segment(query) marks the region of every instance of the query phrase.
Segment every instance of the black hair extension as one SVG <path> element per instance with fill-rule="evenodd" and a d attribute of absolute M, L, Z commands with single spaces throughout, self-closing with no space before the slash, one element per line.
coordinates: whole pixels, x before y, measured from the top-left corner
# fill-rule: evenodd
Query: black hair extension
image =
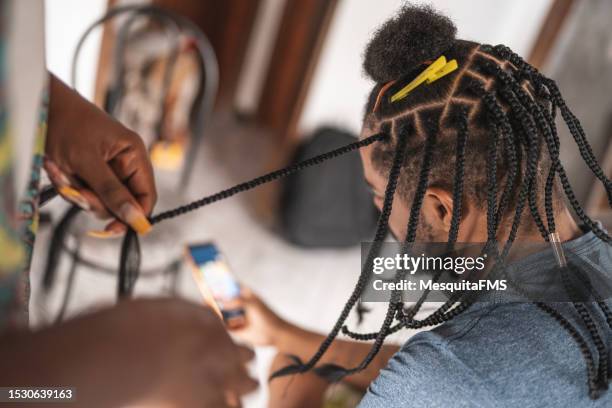
<path fill-rule="evenodd" d="M 419 179 L 410 212 L 406 235 L 401 253 L 404 253 L 407 249 L 407 244 L 415 242 L 416 234 L 420 218 L 420 212 L 426 190 L 428 186 L 428 181 L 434 149 L 437 138 L 437 131 L 433 131 L 425 135 L 425 145 L 420 167 Z M 384 340 L 387 336 L 391 325 L 396 315 L 397 309 L 402 306 L 400 290 L 396 289 L 393 292 L 383 324 L 376 338 L 373 346 L 370 352 L 360 365 L 351 372 L 356 372 L 366 367 L 376 355 L 382 346 Z M 396 275 L 396 281 L 402 278 L 403 274 L 399 272 Z M 420 120 L 417 113 L 415 115 L 415 123 Z"/>
<path fill-rule="evenodd" d="M 541 144 L 538 135 L 537 128 L 531 116 L 512 91 L 503 87 L 499 92 L 508 102 L 522 127 L 528 143 L 533 150 L 533 154 L 527 155 L 527 172 L 526 177 L 528 202 L 533 220 L 545 240 L 548 241 L 548 234 L 539 213 L 535 191 L 537 184 L 537 163 L 541 153 Z"/>
<path fill-rule="evenodd" d="M 556 84 L 553 80 L 549 79 L 546 82 L 552 97 L 552 101 L 559 107 L 561 114 L 569 129 L 574 139 L 585 162 L 597 178 L 601 181 L 605 188 L 608 198 L 608 202 L 612 207 L 612 183 L 604 174 L 587 140 L 582 126 L 576 117 L 571 111 L 564 101 Z"/>
<path fill-rule="evenodd" d="M 369 338 L 373 338 L 375 341 L 369 353 L 359 365 L 351 369 L 345 369 L 336 365 L 325 365 L 316 369 L 315 372 L 329 379 L 336 381 L 347 375 L 360 371 L 368 365 L 377 354 L 382 346 L 384 340 L 390 333 L 390 329 L 398 308 L 402 304 L 401 299 L 401 294 L 399 290 L 394 290 L 391 297 L 383 324 L 378 332 L 374 336 L 370 335 L 365 335 Z M 420 209 L 428 183 L 428 176 L 431 165 L 433 153 L 433 149 L 435 145 L 437 132 L 432 132 L 425 137 L 425 144 L 418 184 L 410 214 L 405 241 L 402 247 L 402 252 L 406 252 L 407 244 L 414 241 L 416 237 L 416 231 L 419 221 Z M 402 273 L 398 272 L 395 278 L 396 281 L 402 278 Z M 342 329 L 344 333 L 350 333 L 347 327 L 344 325 Z M 415 124 L 420 120 L 416 115 L 414 118 Z M 364 335 L 358 335 L 363 338 Z"/>
<path fill-rule="evenodd" d="M 607 364 L 608 352 L 599 333 L 590 313 L 583 303 L 574 301 L 572 304 L 589 332 L 596 346 L 599 355 L 598 382 L 598 386 L 607 388 L 608 368 Z M 497 74 L 508 86 L 512 86 L 517 93 L 522 95 L 522 101 L 528 105 L 536 105 L 530 97 L 519 91 L 520 87 L 506 72 L 499 68 Z M 512 90 L 504 89 L 502 92 L 509 101 L 513 109 L 526 118 L 529 117 L 526 110 L 521 104 Z M 541 120 L 542 130 L 545 134 L 545 138 L 549 146 L 550 154 L 553 165 L 558 162 L 558 146 L 554 143 L 550 143 L 552 135 L 547 132 L 548 128 Z M 572 285 L 568 283 L 567 273 L 573 266 L 569 265 L 567 266 L 561 266 L 561 272 L 566 290 L 573 292 Z M 544 239 L 547 240 L 551 231 L 547 231 L 543 224 L 539 221 L 538 227 Z M 524 127 L 529 138 L 533 138 L 537 134 L 532 127 L 533 123 L 530 120 L 531 125 Z M 530 206 L 534 207 L 537 213 L 537 207 L 535 203 L 535 195 L 529 194 Z M 541 112 L 538 106 L 529 106 L 539 116 Z M 530 188 L 533 192 L 533 187 L 531 183 L 535 182 L 536 178 L 530 179 Z M 547 208 L 548 215 L 552 211 L 548 206 Z M 574 327 L 567 321 L 567 327 Z M 522 119 L 520 123 L 525 123 Z"/>
<path fill-rule="evenodd" d="M 573 301 L 572 304 L 591 335 L 599 355 L 598 382 L 598 386 L 604 389 L 608 388 L 607 380 L 610 374 L 608 364 L 608 351 L 594 322 L 591 314 L 582 302 Z M 573 286 L 567 283 L 567 279 L 568 272 L 573 272 L 576 276 L 575 266 L 571 263 L 566 266 L 561 266 L 561 272 L 564 282 L 564 288 L 572 293 Z M 603 312 L 609 327 L 612 320 L 612 315 L 604 301 L 598 301 L 597 303 L 601 311 Z M 547 192 L 544 199 L 549 201 L 544 205 L 547 209 L 547 217 L 552 220 L 552 200 Z M 550 143 L 551 156 L 556 155 L 554 159 L 558 166 L 558 143 Z M 547 181 L 547 186 L 552 175 L 554 174 L 552 165 Z M 541 113 L 541 110 L 536 108 L 535 113 Z M 593 288 L 589 285 L 589 291 L 593 292 Z M 554 230 L 549 230 L 548 233 L 554 232 Z"/>
<path fill-rule="evenodd" d="M 497 167 L 498 141 L 500 129 L 496 124 L 494 124 L 488 146 L 488 156 L 486 173 L 487 181 L 487 242 L 489 243 L 495 241 L 496 237 L 496 230 L 497 222 L 496 218 L 497 208 L 496 204 L 497 196 Z"/>
<path fill-rule="evenodd" d="M 451 221 L 447 243 L 447 251 L 452 251 L 457 240 L 462 215 L 463 193 L 464 174 L 465 162 L 465 152 L 468 135 L 468 114 L 466 108 L 461 108 L 459 113 L 456 145 L 455 168 L 453 187 L 453 207 Z M 422 306 L 431 290 L 428 288 L 406 314 L 405 320 L 412 320 Z M 438 281 L 443 271 L 438 271 L 432 279 L 434 283 Z"/>
<path fill-rule="evenodd" d="M 508 239 L 500 255 L 497 246 L 493 246 L 491 242 L 496 242 L 497 231 L 504 216 L 509 203 L 511 194 L 515 193 L 515 185 L 517 178 L 523 176 L 520 165 L 521 159 L 519 158 L 521 138 L 513 138 L 513 130 L 509 120 L 493 92 L 487 92 L 481 88 L 479 92 L 485 92 L 482 98 L 483 103 L 489 114 L 495 131 L 501 130 L 503 136 L 503 147 L 507 154 L 509 165 L 508 174 L 506 178 L 506 187 L 502 193 L 495 217 L 488 216 L 489 222 L 495 222 L 493 230 L 493 239 L 489 239 L 487 244 L 489 251 L 492 251 L 496 260 L 492 274 L 498 268 L 502 268 L 502 272 L 505 274 L 503 263 L 515 239 L 522 215 L 525 203 L 525 197 L 528 186 L 524 178 L 521 180 L 523 183 L 515 208 L 515 216 L 511 228 Z M 532 144 L 527 140 L 527 154 L 528 160 L 538 153 L 532 150 Z M 532 168 L 528 166 L 526 174 L 524 176 L 528 180 L 532 172 Z M 490 213 L 493 210 L 491 202 L 492 198 L 489 198 Z M 497 180 L 493 177 L 489 182 Z"/>
<path fill-rule="evenodd" d="M 553 190 L 555 178 L 557 172 L 557 168 L 561 165 L 559 159 L 560 144 L 556 128 L 556 126 L 551 126 L 551 122 L 547 119 L 544 113 L 546 110 L 536 102 L 534 113 L 536 120 L 544 133 L 546 142 L 548 147 L 549 156 L 551 160 L 550 166 L 545 185 L 545 194 L 544 205 L 546 214 L 548 229 L 549 233 L 554 233 L 556 230 L 554 215 L 553 196 Z M 556 113 L 556 109 L 555 105 L 551 105 L 553 120 Z M 518 91 L 519 98 L 525 98 L 525 93 Z"/>
<path fill-rule="evenodd" d="M 453 318 L 469 307 L 471 302 L 466 300 L 449 313 L 446 312 L 458 301 L 460 297 L 453 297 L 434 313 L 423 320 L 414 320 L 414 317 L 428 296 L 429 291 L 425 291 L 414 305 L 405 313 L 401 308 L 401 303 L 397 303 L 397 317 L 401 322 L 388 329 L 388 334 L 394 333 L 404 327 L 423 327 L 436 325 Z M 455 161 L 455 175 L 453 191 L 454 202 L 453 213 L 447 246 L 452 247 L 457 238 L 458 228 L 461 216 L 461 208 L 463 184 L 464 155 L 468 132 L 467 127 L 467 109 L 462 108 L 458 120 L 459 129 L 457 135 L 457 155 Z M 416 226 L 423 196 L 427 185 L 426 174 L 430 169 L 422 167 L 414 202 L 411 211 L 411 217 L 407 231 L 406 242 L 412 242 L 416 233 Z M 356 333 L 343 326 L 342 333 L 356 340 L 371 340 L 377 338 L 379 332 L 371 333 Z M 419 205 L 419 211 L 415 211 L 415 205 Z M 433 279 L 437 280 L 440 276 L 436 275 Z M 427 145 L 425 149 L 427 154 Z"/>
<path fill-rule="evenodd" d="M 426 327 L 435 326 L 451 320 L 466 310 L 473 305 L 473 299 L 465 298 L 461 303 L 457 304 L 463 295 L 458 292 L 451 296 L 448 301 L 429 316 L 421 320 L 415 319 L 408 319 L 401 314 L 398 318 L 400 322 L 388 329 L 388 334 L 394 333 L 404 328 L 419 329 Z M 375 339 L 379 332 L 361 333 L 352 332 L 346 326 L 342 328 L 342 333 L 355 340 L 366 341 Z M 456 304 L 455 308 L 451 308 Z"/>
<path fill-rule="evenodd" d="M 457 120 L 458 126 L 456 146 L 455 169 L 455 174 L 453 184 L 453 209 L 447 244 L 447 251 L 452 250 L 457 239 L 461 217 L 463 194 L 463 184 L 465 161 L 465 151 L 468 133 L 467 124 L 467 108 L 461 108 Z M 427 180 L 429 172 L 429 164 L 427 168 L 422 167 L 416 194 L 418 201 L 415 198 L 411 211 L 409 223 L 407 230 L 406 242 L 413 242 L 415 238 L 417 224 L 424 193 L 427 186 Z M 430 293 L 428 288 L 407 312 L 404 311 L 401 303 L 397 305 L 397 312 L 403 322 L 411 321 L 420 309 Z M 429 144 L 426 143 L 423 161 L 427 159 L 425 155 L 432 156 L 433 150 L 428 153 Z M 441 270 L 432 277 L 432 282 L 437 282 L 441 275 Z M 426 160 L 430 161 L 431 157 Z"/>
<path fill-rule="evenodd" d="M 531 214 L 534 221 L 541 235 L 545 241 L 549 241 L 549 235 L 542 219 L 540 215 L 538 205 L 536 193 L 537 193 L 538 181 L 535 176 L 529 183 L 529 187 L 528 200 Z"/>
<path fill-rule="evenodd" d="M 487 93 L 483 98 L 483 102 L 493 120 L 501 130 L 503 134 L 503 146 L 506 151 L 509 163 L 508 175 L 505 188 L 500 199 L 496 217 L 496 222 L 500 223 L 506 211 L 512 196 L 515 194 L 515 185 L 520 171 L 518 154 L 516 145 L 517 141 L 513 136 L 512 128 L 508 119 L 502 108 L 493 94 Z"/>
<path fill-rule="evenodd" d="M 518 195 L 517 204 L 515 207 L 515 213 L 514 218 L 508 238 L 504 249 L 501 258 L 504 259 L 509 251 L 512 243 L 513 243 L 517 233 L 527 197 L 529 184 L 524 180 L 529 180 L 534 173 L 537 159 L 537 152 L 529 142 L 527 149 L 527 164 L 526 171 L 522 180 L 522 185 Z M 487 107 L 493 110 L 495 120 L 501 119 L 503 123 L 499 123 L 498 126 L 503 126 L 505 114 L 503 112 L 497 112 L 497 108 L 498 104 L 495 100 L 495 95 L 482 89 L 479 90 L 486 93 L 482 96 L 483 101 L 487 99 Z"/>
<path fill-rule="evenodd" d="M 574 193 L 566 173 L 564 167 L 558 159 L 556 162 L 556 172 L 558 175 L 564 192 L 572 208 L 582 223 L 588 227 L 597 237 L 608 244 L 612 244 L 612 238 L 604 231 L 587 215 L 577 199 Z M 551 136 L 553 140 L 548 142 L 549 150 L 554 149 L 558 158 L 559 144 L 558 136 L 555 130 Z M 546 110 L 540 110 L 550 128 L 555 128 L 554 119 Z"/>
<path fill-rule="evenodd" d="M 195 210 L 199 208 L 230 197 L 236 194 L 250 190 L 260 185 L 282 178 L 311 166 L 316 165 L 328 160 L 369 145 L 373 143 L 385 140 L 388 136 L 383 133 L 379 133 L 342 147 L 333 150 L 303 161 L 282 169 L 274 171 L 246 182 L 241 183 L 235 186 L 193 202 L 158 214 L 150 218 L 151 224 L 156 224 L 166 219 L 173 218 Z"/>
<path fill-rule="evenodd" d="M 509 74 L 502 70 L 498 71 L 499 76 L 506 84 L 514 89 L 521 100 L 533 112 L 537 122 L 541 129 L 545 137 L 548 147 L 551 160 L 551 167 L 547 179 L 545 193 L 545 205 L 549 227 L 548 234 L 555 232 L 554 217 L 554 212 L 552 206 L 552 186 L 556 167 L 562 167 L 559 161 L 559 145 L 560 145 L 552 117 L 548 116 L 548 112 L 544 109 L 527 94 Z M 598 305 L 604 314 L 609 327 L 612 329 L 612 314 L 604 301 L 598 300 Z M 589 289 L 594 290 L 594 288 Z"/>
<path fill-rule="evenodd" d="M 456 147 L 455 168 L 455 172 L 453 184 L 453 209 L 447 244 L 447 252 L 453 249 L 457 239 L 461 218 L 463 195 L 463 183 L 465 163 L 465 151 L 468 134 L 468 113 L 466 108 L 461 108 L 459 114 Z M 430 289 L 426 289 L 414 305 L 406 313 L 400 314 L 403 324 L 412 321 L 420 309 L 430 293 Z M 439 271 L 433 277 L 433 282 L 437 282 L 443 272 Z M 404 310 L 398 310 L 399 314 Z"/>
<path fill-rule="evenodd" d="M 453 213 L 449 235 L 449 246 L 452 246 L 456 240 L 461 214 L 461 207 L 463 183 L 464 155 L 468 133 L 467 126 L 467 110 L 462 108 L 459 120 L 459 130 L 457 134 L 457 153 L 455 165 L 456 169 L 453 193 L 454 200 Z M 416 322 L 412 319 L 416 314 L 427 297 L 429 291 L 425 291 L 420 298 L 406 315 L 401 316 L 401 309 L 397 310 L 402 321 L 394 326 L 387 328 L 387 335 L 397 332 L 409 322 Z M 423 195 L 427 184 L 425 177 L 429 166 L 426 161 L 428 157 L 432 154 L 433 143 L 427 143 L 423 157 L 421 175 L 416 195 Z M 357 333 L 350 330 L 347 326 L 343 326 L 342 333 L 356 340 L 374 340 L 379 334 L 379 332 L 369 333 Z M 433 315 L 423 321 L 418 322 L 415 324 L 427 325 L 431 322 L 439 320 L 441 315 L 457 301 L 453 298 L 452 302 L 447 302 L 448 306 L 440 309 Z M 412 225 L 419 220 L 411 218 L 408 225 Z M 408 233 L 411 229 L 410 226 L 407 230 L 407 237 L 406 242 L 408 242 Z M 396 307 L 400 306 L 402 302 L 398 302 Z"/>
<path fill-rule="evenodd" d="M 513 63 L 526 74 L 537 84 L 545 86 L 550 95 L 550 101 L 559 108 L 563 118 L 578 147 L 583 159 L 592 172 L 603 184 L 608 196 L 608 202 L 612 207 L 612 182 L 604 175 L 602 170 L 592 151 L 580 122 L 569 108 L 565 102 L 555 81 L 542 75 L 538 70 L 526 62 L 521 57 L 506 46 L 502 45 L 498 45 L 493 48 L 497 54 Z"/>
<path fill-rule="evenodd" d="M 594 358 L 584 338 L 573 326 L 570 322 L 566 319 L 555 309 L 543 302 L 535 302 L 536 306 L 556 320 L 559 325 L 566 330 L 578 345 L 580 350 L 583 355 L 585 361 L 587 374 L 587 383 L 589 391 L 589 397 L 592 399 L 596 399 L 599 397 L 600 393 L 599 389 L 597 385 L 596 374 L 594 367 Z"/>
<path fill-rule="evenodd" d="M 361 299 L 357 302 L 357 304 L 355 308 L 357 316 L 357 325 L 359 325 L 363 323 L 366 313 L 370 313 L 371 309 L 364 305 Z"/>
<path fill-rule="evenodd" d="M 463 295 L 459 292 L 453 295 L 452 295 L 450 299 L 434 313 L 422 320 L 410 319 L 412 320 L 404 319 L 402 323 L 405 328 L 417 329 L 425 327 L 438 325 L 449 321 L 463 312 L 473 305 L 473 299 L 468 298 L 464 298 L 462 302 L 461 302 L 451 309 L 461 298 Z"/>
<path fill-rule="evenodd" d="M 545 197 L 545 206 L 549 223 L 549 233 L 554 232 L 554 223 L 551 194 L 552 184 L 551 177 L 555 177 L 553 170 L 556 166 L 561 167 L 558 160 L 559 144 L 554 125 L 551 120 L 547 121 L 544 113 L 540 106 L 533 102 L 531 98 L 515 83 L 509 75 L 500 75 L 505 82 L 515 88 L 519 96 L 524 102 L 530 106 L 541 128 L 545 135 L 551 158 L 551 169 L 548 176 Z M 598 382 L 602 388 L 607 388 L 607 380 L 610 374 L 608 364 L 607 366 L 608 352 L 594 323 L 590 314 L 583 304 L 579 303 L 573 302 L 574 307 L 587 327 L 596 345 L 599 356 Z M 612 314 L 604 301 L 598 299 L 597 304 L 604 314 L 609 328 L 612 328 Z M 566 291 L 571 292 L 571 286 L 568 282 L 568 269 L 573 268 L 571 264 L 561 268 L 561 273 Z M 572 325 L 568 321 L 567 325 Z M 592 287 L 588 288 L 592 291 Z"/>
<path fill-rule="evenodd" d="M 139 275 L 141 262 L 141 255 L 140 246 L 137 233 L 132 229 L 130 227 L 126 233 L 122 243 L 120 257 L 118 287 L 118 296 L 120 300 L 130 298 L 133 293 L 134 287 Z"/>
<path fill-rule="evenodd" d="M 597 303 L 600 308 L 603 312 L 605 316 L 605 318 L 609 328 L 612 330 L 612 313 L 609 309 L 606 303 L 602 300 L 600 296 L 598 296 L 597 299 Z"/>
<path fill-rule="evenodd" d="M 340 330 L 349 313 L 361 295 L 370 274 L 369 271 L 373 262 L 373 257 L 377 252 L 388 230 L 388 222 L 392 207 L 397 184 L 403 164 L 407 141 L 408 134 L 412 129 L 406 126 L 402 126 L 398 131 L 398 139 L 392 166 L 385 191 L 383 206 L 379 218 L 377 228 L 372 246 L 370 249 L 356 285 L 334 326 L 317 351 L 308 362 L 303 363 L 299 359 L 295 358 L 296 364 L 287 366 L 273 373 L 270 378 L 275 378 L 280 376 L 308 371 L 309 369 L 313 368 L 330 346 Z M 320 374 L 327 374 L 331 378 L 342 374 L 341 370 L 346 370 L 339 367 L 336 371 L 328 367 L 329 374 L 324 370 L 320 370 Z"/>
<path fill-rule="evenodd" d="M 47 258 L 43 274 L 42 285 L 43 291 L 47 294 L 51 289 L 55 281 L 56 273 L 60 258 L 62 246 L 70 227 L 76 219 L 77 215 L 81 212 L 81 208 L 73 204 L 63 216 L 60 221 L 54 229 L 47 253 Z"/>
<path fill-rule="evenodd" d="M 156 224 L 164 220 L 177 217 L 205 206 L 230 197 L 236 194 L 247 191 L 261 185 L 289 175 L 304 169 L 369 145 L 389 139 L 385 132 L 375 134 L 363 139 L 292 165 L 283 169 L 277 170 L 227 189 L 176 208 L 162 212 L 149 218 L 150 224 Z M 125 236 L 120 256 L 118 291 L 119 298 L 131 297 L 138 274 L 140 264 L 138 238 L 134 231 L 129 228 Z M 45 273 L 45 280 L 51 280 L 46 276 L 50 273 Z"/>
<path fill-rule="evenodd" d="M 405 242 L 414 242 L 415 239 L 420 218 L 420 212 L 427 186 L 428 186 L 428 180 L 433 152 L 433 148 L 436 142 L 436 132 L 433 132 L 425 137 L 425 148 L 416 191 L 414 195 L 413 202 L 411 207 L 407 230 L 405 240 Z"/>
<path fill-rule="evenodd" d="M 554 212 L 552 199 L 555 174 L 557 166 L 559 162 L 559 144 L 555 126 L 551 126 L 546 120 L 542 111 L 542 108 L 537 101 L 533 100 L 514 78 L 500 67 L 496 67 L 495 73 L 510 90 L 514 92 L 521 103 L 528 107 L 533 114 L 535 120 L 543 135 L 548 147 L 549 155 L 551 162 L 545 185 L 545 210 L 547 221 L 549 234 L 555 232 Z M 530 195 L 531 206 L 537 208 L 535 202 L 535 194 Z M 540 232 L 544 235 L 545 229 L 540 227 Z"/>
<path fill-rule="evenodd" d="M 595 223 L 585 212 L 575 195 L 572 188 L 568 177 L 562 164 L 558 160 L 557 163 L 556 170 L 564 192 L 572 208 L 582 223 L 600 239 L 608 244 L 612 244 L 612 238 Z M 553 119 L 543 110 L 543 114 L 552 126 L 554 126 Z"/>
<path fill-rule="evenodd" d="M 592 338 L 597 350 L 599 358 L 598 359 L 598 386 L 604 389 L 608 389 L 608 350 L 598 330 L 597 326 L 593 320 L 591 314 L 586 307 L 583 302 L 572 302 L 575 309 L 584 323 Z"/>
<path fill-rule="evenodd" d="M 448 239 L 449 245 L 453 245 L 457 240 L 462 214 L 464 174 L 465 162 L 465 152 L 468 135 L 468 126 L 467 109 L 462 109 L 458 127 L 456 148 L 455 171 L 453 186 L 453 210 Z"/>

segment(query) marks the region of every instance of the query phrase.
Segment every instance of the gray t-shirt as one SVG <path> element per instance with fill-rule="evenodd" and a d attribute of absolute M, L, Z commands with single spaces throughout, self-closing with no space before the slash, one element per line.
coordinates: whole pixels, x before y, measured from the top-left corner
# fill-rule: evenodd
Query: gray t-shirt
<path fill-rule="evenodd" d="M 430 407 L 612 407 L 612 389 L 604 392 L 600 398 L 594 401 L 589 398 L 585 360 L 577 344 L 555 320 L 531 303 L 481 303 L 476 304 L 454 319 L 430 331 L 419 333 L 406 342 L 370 386 L 359 407 L 363 408 Z M 593 233 L 588 233 L 577 239 L 564 244 L 564 248 L 570 250 L 612 283 L 612 247 L 598 239 Z M 588 333 L 570 303 L 554 303 L 554 307 L 579 330 L 587 341 L 597 364 L 597 351 Z M 587 304 L 597 323 L 598 327 L 612 357 L 612 333 L 601 311 L 593 304 Z M 607 304 L 612 308 L 612 301 L 608 300 Z M 607 366 L 612 367 L 611 357 Z"/>

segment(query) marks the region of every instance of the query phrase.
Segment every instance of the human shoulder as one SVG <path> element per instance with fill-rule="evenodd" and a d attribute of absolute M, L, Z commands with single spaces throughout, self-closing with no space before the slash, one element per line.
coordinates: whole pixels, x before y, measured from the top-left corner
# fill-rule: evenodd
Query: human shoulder
<path fill-rule="evenodd" d="M 432 330 L 421 332 L 411 337 L 391 359 L 385 369 L 381 370 L 379 376 L 370 386 L 360 406 L 365 407 L 459 406 L 484 407 L 494 406 L 495 402 L 494 394 L 486 386 L 487 382 L 483 379 L 481 371 L 475 368 L 479 353 L 482 348 L 482 337 L 490 339 L 490 336 L 504 335 L 500 327 L 490 327 L 489 320 L 500 321 L 499 314 L 516 313 L 515 306 L 503 305 L 480 305 L 473 307 L 460 316 Z M 485 341 L 491 346 L 496 342 Z"/>
<path fill-rule="evenodd" d="M 381 370 L 379 376 L 370 386 L 359 407 L 386 407 L 443 406 L 466 407 L 491 406 L 492 400 L 488 401 L 488 392 L 483 387 L 483 383 L 471 369 L 453 353 L 452 349 L 448 347 L 448 340 L 433 331 L 418 333 L 402 347 L 392 358 L 385 369 Z"/>

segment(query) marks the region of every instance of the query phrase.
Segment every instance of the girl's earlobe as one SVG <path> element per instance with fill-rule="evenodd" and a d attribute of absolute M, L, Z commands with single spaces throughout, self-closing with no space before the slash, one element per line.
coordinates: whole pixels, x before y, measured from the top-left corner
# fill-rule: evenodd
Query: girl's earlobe
<path fill-rule="evenodd" d="M 452 214 L 452 211 L 449 212 L 445 206 L 441 204 L 439 204 L 437 210 L 439 216 L 442 221 L 443 228 L 446 233 L 450 230 Z"/>

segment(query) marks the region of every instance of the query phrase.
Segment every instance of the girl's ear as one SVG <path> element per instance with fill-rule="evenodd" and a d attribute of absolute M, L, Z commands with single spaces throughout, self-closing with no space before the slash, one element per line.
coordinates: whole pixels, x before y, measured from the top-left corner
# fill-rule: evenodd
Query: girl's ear
<path fill-rule="evenodd" d="M 426 190 L 423 206 L 424 206 L 423 210 L 427 213 L 429 221 L 435 229 L 447 232 L 450 230 L 454 203 L 453 202 L 452 194 L 448 191 L 441 188 L 431 187 Z"/>

